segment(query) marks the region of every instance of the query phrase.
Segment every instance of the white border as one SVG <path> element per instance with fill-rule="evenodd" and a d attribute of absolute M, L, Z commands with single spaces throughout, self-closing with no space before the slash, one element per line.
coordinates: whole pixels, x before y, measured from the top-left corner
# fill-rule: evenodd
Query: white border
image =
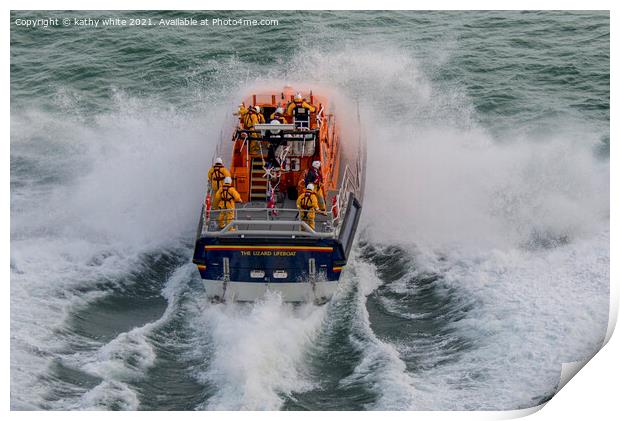
<path fill-rule="evenodd" d="M 611 419 L 619 413 L 617 399 L 620 346 L 617 338 L 612 337 L 608 344 L 588 363 L 586 368 L 548 403 L 546 408 L 535 415 L 540 420 Z M 534 9 L 611 10 L 611 25 L 614 26 L 616 14 L 610 1 L 591 0 L 587 2 L 567 1 L 474 1 L 462 2 L 437 0 L 412 2 L 389 0 L 378 2 L 345 1 L 337 3 L 325 0 L 314 0 L 306 3 L 307 10 L 388 9 L 448 10 L 470 10 L 491 9 L 495 10 Z M 129 10 L 156 9 L 189 10 L 256 10 L 259 3 L 246 1 L 224 4 L 182 0 L 172 1 L 153 0 L 146 3 L 142 1 L 93 1 L 87 2 L 71 0 L 50 2 L 29 0 L 9 1 L 7 10 Z M 502 419 L 527 415 L 533 410 L 497 412 L 392 412 L 388 414 L 377 412 L 359 412 L 343 414 L 339 412 L 322 413 L 320 417 L 335 418 L 352 417 L 365 419 L 379 417 L 403 419 Z M 30 419 L 34 417 L 56 418 L 60 420 L 81 419 L 87 414 L 76 412 L 9 412 L 9 392 L 10 367 L 8 362 L 10 346 L 10 315 L 9 310 L 10 298 L 9 275 L 5 281 L 3 334 L 5 339 L 2 354 L 4 362 L 2 369 L 2 391 L 5 398 L 4 410 L 14 419 Z M 4 182 L 0 188 L 6 204 L 2 209 L 1 230 L 3 236 L 2 249 L 6 273 L 9 273 L 10 232 L 9 185 L 10 176 L 9 145 L 10 131 L 9 124 L 10 96 L 7 91 L 2 102 L 5 140 L 2 145 L 2 157 Z M 205 417 L 223 419 L 236 419 L 249 417 L 257 419 L 288 419 L 292 416 L 303 418 L 316 418 L 316 413 L 277 413 L 217 412 L 201 413 L 183 412 L 174 414 L 175 417 Z M 611 310 L 607 341 L 617 320 L 618 303 L 617 271 L 618 251 L 616 238 L 617 228 L 616 218 L 611 219 L 612 238 L 611 247 Z M 611 147 L 611 215 L 619 215 L 618 198 L 618 172 L 615 166 L 618 161 L 617 148 Z M 9 63 L 10 59 L 10 25 L 1 33 L 5 48 L 3 72 L 6 87 L 10 87 Z M 167 412 L 149 413 L 114 413 L 113 417 L 128 418 L 160 418 L 172 416 Z M 287 1 L 278 0 L 267 3 L 268 10 L 289 9 L 297 5 Z M 612 69 L 615 56 L 617 42 L 615 28 L 611 31 Z M 112 412 L 89 412 L 86 416 L 100 419 L 109 417 Z M 612 116 L 617 91 L 612 81 Z M 611 138 L 614 138 L 614 117 L 611 119 Z"/>

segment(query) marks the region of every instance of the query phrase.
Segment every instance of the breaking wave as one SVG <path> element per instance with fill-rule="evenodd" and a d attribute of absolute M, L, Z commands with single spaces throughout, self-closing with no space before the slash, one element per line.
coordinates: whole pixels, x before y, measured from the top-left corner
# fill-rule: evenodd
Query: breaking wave
<path fill-rule="evenodd" d="M 249 65 L 242 57 L 202 64 L 211 72 L 204 80 L 187 70 L 186 103 L 179 105 L 113 88 L 112 102 L 99 110 L 84 112 L 82 99 L 69 88 L 57 89 L 53 111 L 37 106 L 15 108 L 11 117 L 11 403 L 12 409 L 511 409 L 529 407 L 551 398 L 557 385 L 561 363 L 586 358 L 600 348 L 607 326 L 609 286 L 609 160 L 597 152 L 608 128 L 584 118 L 515 116 L 511 129 L 490 125 L 470 93 L 457 82 L 436 79 L 434 72 L 451 61 L 450 50 L 417 59 L 401 47 L 360 46 L 349 40 L 329 50 L 307 44 L 286 63 Z M 322 307 L 288 305 L 275 294 L 253 305 L 208 305 L 189 259 L 197 214 L 202 198 L 206 167 L 219 136 L 221 123 L 238 94 L 259 83 L 302 83 L 337 89 L 359 107 L 368 143 L 367 187 L 358 243 L 335 300 Z M 169 391 L 156 388 L 159 382 L 170 382 Z M 329 31 L 325 43 L 338 37 Z"/>

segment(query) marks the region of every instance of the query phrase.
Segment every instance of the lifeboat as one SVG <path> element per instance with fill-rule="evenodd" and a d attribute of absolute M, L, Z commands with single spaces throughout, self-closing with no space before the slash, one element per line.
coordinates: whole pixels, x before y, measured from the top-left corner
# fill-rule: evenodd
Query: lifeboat
<path fill-rule="evenodd" d="M 365 145 L 357 109 L 350 101 L 338 101 L 327 93 L 317 94 L 311 90 L 299 91 L 287 88 L 253 93 L 244 98 L 238 112 L 231 111 L 231 121 L 223 130 L 212 161 L 221 158 L 232 179 L 232 185 L 242 198 L 233 211 L 220 210 L 213 202 L 217 194 L 209 184 L 200 215 L 193 259 L 202 279 L 208 297 L 213 301 L 257 301 L 268 291 L 279 293 L 285 302 L 308 302 L 323 303 L 330 299 L 338 287 L 340 277 L 346 266 L 362 209 L 366 158 Z M 321 178 L 314 192 L 322 209 L 316 213 L 313 223 L 303 218 L 296 204 L 298 196 L 305 193 L 307 173 L 317 167 Z M 258 106 L 264 120 L 257 118 L 254 124 L 246 122 L 245 114 L 249 108 Z M 284 110 L 284 116 L 277 120 L 271 117 L 279 108 Z M 221 212 L 229 212 L 230 217 L 220 218 Z M 336 119 L 336 102 L 340 119 Z"/>

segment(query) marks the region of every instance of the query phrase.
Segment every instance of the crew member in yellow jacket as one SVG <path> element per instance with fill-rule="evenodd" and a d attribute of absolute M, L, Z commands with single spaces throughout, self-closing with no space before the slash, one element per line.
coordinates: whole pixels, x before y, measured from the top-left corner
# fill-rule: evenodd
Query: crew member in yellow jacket
<path fill-rule="evenodd" d="M 215 194 L 214 203 L 214 207 L 220 210 L 218 220 L 218 225 L 220 229 L 224 228 L 227 225 L 234 219 L 235 202 L 242 202 L 241 196 L 232 185 L 232 181 L 231 177 L 226 177 L 222 186 Z M 234 231 L 234 228 L 230 229 Z"/>
<path fill-rule="evenodd" d="M 245 111 L 240 110 L 240 114 L 242 118 L 244 129 L 248 130 L 252 130 L 256 124 L 265 124 L 266 121 L 264 116 L 261 112 L 261 108 L 258 106 L 251 106 Z M 258 133 L 253 133 L 249 136 L 251 137 L 250 148 L 250 153 L 257 153 L 260 149 L 260 147 L 257 140 L 254 140 L 260 137 Z"/>
<path fill-rule="evenodd" d="M 223 163 L 222 158 L 218 157 L 215 161 L 215 163 L 208 173 L 208 178 L 211 184 L 212 193 L 216 193 L 222 185 L 225 178 L 231 176 L 230 172 L 224 167 Z"/>
<path fill-rule="evenodd" d="M 240 108 L 240 115 L 241 115 L 244 127 L 247 130 L 251 130 L 255 124 L 265 124 L 265 118 L 261 111 L 260 106 L 251 106 L 246 110 Z"/>
<path fill-rule="evenodd" d="M 270 121 L 273 125 L 273 121 L 276 120 L 280 123 L 282 124 L 286 124 L 287 122 L 286 118 L 284 114 L 284 110 L 282 107 L 278 107 L 271 115 L 270 117 Z"/>
<path fill-rule="evenodd" d="M 309 110 L 311 112 L 315 112 L 315 107 L 307 103 L 300 93 L 297 93 L 294 98 L 294 101 L 290 103 L 287 107 L 286 114 L 290 116 L 293 116 L 294 112 L 295 109 L 299 107 L 305 108 Z"/>
<path fill-rule="evenodd" d="M 300 212 L 301 220 L 307 224 L 310 228 L 314 230 L 315 226 L 315 212 L 320 210 L 317 198 L 314 192 L 314 184 L 308 184 L 303 194 L 298 197 L 296 204 Z"/>

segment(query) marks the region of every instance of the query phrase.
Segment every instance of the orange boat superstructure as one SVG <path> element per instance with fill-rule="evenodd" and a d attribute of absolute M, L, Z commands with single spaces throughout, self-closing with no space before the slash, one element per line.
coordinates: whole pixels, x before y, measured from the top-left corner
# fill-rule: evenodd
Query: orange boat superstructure
<path fill-rule="evenodd" d="M 337 190 L 338 172 L 340 163 L 339 154 L 339 137 L 334 114 L 329 114 L 325 112 L 329 105 L 328 101 L 325 97 L 317 96 L 310 92 L 307 96 L 307 102 L 317 110 L 309 113 L 309 131 L 316 132 L 316 140 L 301 141 L 284 138 L 284 140 L 293 142 L 281 165 L 280 188 L 298 187 L 300 179 L 316 157 L 320 159 L 322 165 L 321 169 L 324 177 L 323 192 Z M 254 141 L 251 133 L 243 130 L 243 126 L 241 122 L 235 135 L 237 139 L 234 144 L 230 169 L 234 182 L 235 187 L 245 201 L 264 199 L 267 191 L 267 177 L 264 178 L 263 163 L 268 157 L 269 141 Z M 283 91 L 278 94 L 254 94 L 246 98 L 243 103 L 246 107 L 259 105 L 268 125 L 270 117 L 279 106 L 286 110 L 287 105 L 293 102 L 294 94 L 288 89 L 286 95 Z M 294 117 L 286 115 L 287 124 L 294 124 Z"/>
<path fill-rule="evenodd" d="M 364 184 L 365 148 L 357 114 L 348 120 L 348 127 L 340 127 L 336 120 L 335 105 L 326 93 L 317 94 L 310 90 L 300 92 L 306 102 L 295 101 L 296 90 L 287 87 L 281 90 L 255 92 L 244 98 L 240 108 L 242 115 L 250 106 L 259 108 L 266 123 L 244 124 L 244 117 L 236 112 L 237 119 L 230 129 L 232 134 L 223 136 L 215 155 L 223 158 L 243 202 L 235 207 L 233 219 L 224 223 L 218 220 L 219 210 L 210 208 L 214 192 L 209 192 L 201 213 L 194 258 L 209 297 L 221 300 L 253 301 L 259 298 L 268 290 L 279 292 L 286 301 L 325 301 L 335 291 L 341 272 L 346 263 L 360 215 Z M 314 227 L 301 220 L 295 201 L 304 190 L 306 173 L 315 161 L 319 161 L 322 182 L 319 187 L 325 212 L 317 214 Z M 280 107 L 291 112 L 277 123 L 270 117 Z"/>

